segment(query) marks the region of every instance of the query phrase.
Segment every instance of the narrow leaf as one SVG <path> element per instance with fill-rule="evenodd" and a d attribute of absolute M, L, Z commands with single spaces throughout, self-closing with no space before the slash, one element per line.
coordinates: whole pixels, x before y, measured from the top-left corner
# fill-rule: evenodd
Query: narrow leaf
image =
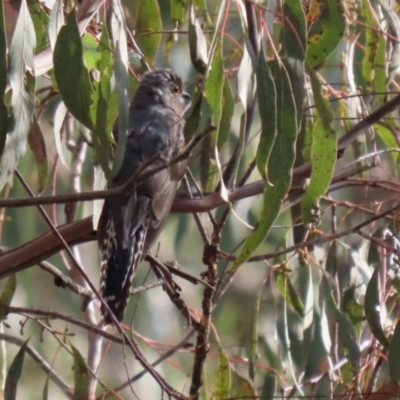
<path fill-rule="evenodd" d="M 370 327 L 371 331 L 376 338 L 385 348 L 389 346 L 389 342 L 385 335 L 382 327 L 381 318 L 381 301 L 380 296 L 381 292 L 380 283 L 380 269 L 378 266 L 374 271 L 370 280 L 368 284 L 365 296 L 365 301 L 364 305 L 365 309 L 365 315 L 368 323 Z"/>
<path fill-rule="evenodd" d="M 231 392 L 231 398 L 236 399 L 257 399 L 257 394 L 251 382 L 243 376 L 237 372 L 233 370 L 233 380 Z"/>
<path fill-rule="evenodd" d="M 258 104 L 261 122 L 261 132 L 259 145 L 257 150 L 256 159 L 257 167 L 264 181 L 268 182 L 268 175 L 267 168 L 268 162 L 275 140 L 277 129 L 277 117 L 276 100 L 277 98 L 276 89 L 272 73 L 265 59 L 264 51 L 261 51 L 260 54 L 257 67 L 257 84 Z"/>
<path fill-rule="evenodd" d="M 240 265 L 246 261 L 264 240 L 269 232 L 272 225 L 279 213 L 282 202 L 286 194 L 290 187 L 292 179 L 292 170 L 295 159 L 295 144 L 298 130 L 297 125 L 296 112 L 296 108 L 288 75 L 286 70 L 282 63 L 276 61 L 272 70 L 276 87 L 277 97 L 277 134 L 273 149 L 270 156 L 268 166 L 268 178 L 273 186 L 265 185 L 263 197 L 263 207 L 259 218 L 259 222 L 256 227 L 246 239 L 237 258 L 231 267 L 230 271 L 236 270 Z M 288 115 L 293 116 L 288 119 Z"/>
<path fill-rule="evenodd" d="M 47 13 L 44 9 L 44 6 L 39 2 L 29 2 L 28 5 L 29 10 L 34 26 L 36 38 L 36 43 L 35 54 L 39 53 L 47 48 L 49 44 L 48 36 L 46 27 L 47 27 L 49 21 L 49 17 Z"/>
<path fill-rule="evenodd" d="M 216 376 L 215 393 L 214 399 L 217 400 L 230 399 L 231 379 L 231 374 L 229 362 L 228 358 L 226 354 L 222 348 L 220 348 L 219 353 L 218 364 Z"/>
<path fill-rule="evenodd" d="M 14 32 L 10 47 L 9 58 L 9 78 L 12 89 L 12 96 L 11 100 L 12 110 L 12 120 L 8 122 L 8 127 L 7 138 L 3 154 L 1 159 L 0 174 L 0 189 L 3 188 L 4 184 L 11 181 L 13 173 L 26 150 L 27 138 L 32 119 L 34 106 L 34 98 L 35 80 L 33 77 L 33 60 L 36 43 L 34 26 L 27 5 L 26 0 L 22 0 L 16 26 Z"/>
<path fill-rule="evenodd" d="M 225 76 L 222 97 L 222 102 L 221 106 L 222 110 L 218 132 L 218 149 L 222 149 L 221 148 L 227 140 L 231 131 L 231 124 L 234 111 L 235 104 L 231 88 L 228 80 Z"/>
<path fill-rule="evenodd" d="M 128 65 L 129 67 L 127 48 L 127 38 L 126 36 L 127 28 L 123 10 L 120 1 L 114 0 L 112 2 L 113 7 L 111 19 L 111 33 L 115 50 L 115 61 L 114 74 L 118 91 L 118 140 L 115 152 L 115 161 L 111 172 L 111 176 L 107 176 L 107 171 L 106 173 L 107 178 L 115 177 L 119 171 L 124 157 L 126 142 L 128 134 L 128 125 L 129 99 L 127 87 L 129 89 Z M 150 12 L 154 0 L 148 2 Z M 146 1 L 141 0 L 139 8 L 143 8 L 143 3 Z M 140 18 L 140 11 L 137 17 Z"/>
<path fill-rule="evenodd" d="M 260 302 L 261 298 L 262 290 L 260 290 L 256 299 L 253 310 L 253 314 L 251 332 L 251 343 L 250 347 L 249 368 L 249 374 L 250 378 L 254 383 L 255 375 L 255 361 L 258 356 L 258 328 L 259 320 Z"/>
<path fill-rule="evenodd" d="M 191 61 L 193 65 L 199 73 L 204 74 L 207 68 L 208 62 L 208 58 L 207 41 L 199 23 L 196 19 L 193 4 L 190 9 L 189 24 L 189 45 Z"/>
<path fill-rule="evenodd" d="M 308 33 L 307 62 L 312 66 L 318 66 L 324 62 L 342 40 L 346 25 L 346 19 L 344 16 L 344 9 L 341 1 L 333 0 L 327 0 L 325 1 L 316 3 L 319 8 L 319 15 L 312 25 Z"/>
<path fill-rule="evenodd" d="M 83 48 L 75 16 L 75 10 L 72 10 L 68 16 L 66 25 L 62 27 L 59 33 L 53 54 L 54 70 L 55 77 L 63 100 L 67 108 L 71 113 L 77 119 L 90 129 L 93 129 L 93 122 L 90 116 L 92 88 L 87 69 L 83 65 Z"/>
<path fill-rule="evenodd" d="M 46 186 L 48 178 L 48 163 L 46 147 L 42 131 L 35 118 L 30 129 L 28 136 L 28 143 L 31 150 L 35 159 L 38 177 L 38 194 L 42 193 Z"/>
<path fill-rule="evenodd" d="M 297 123 L 299 127 L 302 121 L 305 95 L 305 82 L 306 78 L 305 67 L 305 62 L 307 47 L 307 28 L 306 19 L 303 6 L 301 0 L 286 0 L 284 3 L 284 9 L 285 21 L 283 33 L 284 37 L 283 43 L 283 49 L 287 57 L 286 65 L 293 91 L 297 112 Z"/>
<path fill-rule="evenodd" d="M 6 28 L 4 18 L 4 2 L 1 2 L 0 7 L 0 156 L 3 152 L 6 140 L 7 128 L 7 120 L 8 116 L 7 109 L 5 102 L 4 95 L 6 90 L 7 78 L 7 49 Z"/>
<path fill-rule="evenodd" d="M 312 146 L 312 169 L 310 181 L 302 202 L 302 218 L 305 225 L 312 223 L 315 224 L 319 223 L 319 202 L 321 197 L 325 194 L 329 187 L 332 179 L 337 157 L 337 142 L 336 133 L 331 126 L 333 119 L 333 113 L 330 104 L 322 94 L 322 89 L 319 81 L 314 72 L 310 68 L 309 73 L 315 102 L 318 114 L 318 118 L 314 126 L 314 130 Z"/>
<path fill-rule="evenodd" d="M 19 380 L 21 376 L 26 348 L 28 344 L 29 338 L 21 347 L 14 359 L 7 374 L 6 381 L 5 380 L 4 398 L 7 400 L 15 400 L 17 397 L 17 388 Z"/>
<path fill-rule="evenodd" d="M 388 360 L 391 380 L 395 383 L 399 384 L 400 380 L 400 359 L 399 355 L 400 341 L 400 321 L 398 321 L 388 349 Z"/>
<path fill-rule="evenodd" d="M 83 358 L 79 352 L 75 347 L 71 345 L 73 353 L 73 357 L 74 381 L 74 400 L 87 400 L 89 395 L 89 389 L 90 383 L 89 376 L 89 371 Z"/>
<path fill-rule="evenodd" d="M 161 15 L 157 0 L 139 0 L 139 4 L 136 16 L 137 16 L 135 34 L 136 32 L 136 41 L 141 51 L 148 60 L 153 61 L 156 55 L 161 38 L 161 34 L 148 34 L 162 29 Z"/>
<path fill-rule="evenodd" d="M 48 32 L 51 48 L 54 50 L 57 39 L 58 34 L 60 30 L 64 24 L 64 10 L 63 8 L 64 4 L 63 0 L 56 0 L 51 11 L 50 15 L 50 19 L 48 28 Z"/>
<path fill-rule="evenodd" d="M 222 113 L 222 101 L 224 77 L 222 51 L 222 43 L 218 42 L 210 65 L 205 78 L 201 110 L 201 120 L 199 126 L 199 133 L 210 123 L 216 127 L 219 127 Z M 214 189 L 215 182 L 218 170 L 215 150 L 218 140 L 218 130 L 211 133 L 202 143 L 202 149 L 200 162 L 201 164 L 201 180 L 204 191 L 209 191 Z"/>
<path fill-rule="evenodd" d="M 3 321 L 6 317 L 8 313 L 8 306 L 10 305 L 15 293 L 17 280 L 16 282 L 16 275 L 14 274 L 9 277 L 6 284 L 0 297 L 0 321 Z"/>
<path fill-rule="evenodd" d="M 69 170 L 69 167 L 66 160 L 64 156 L 62 141 L 62 136 L 64 123 L 67 112 L 67 108 L 62 100 L 57 107 L 55 112 L 54 119 L 54 129 L 53 129 L 55 145 L 57 152 L 59 158 L 62 164 Z"/>

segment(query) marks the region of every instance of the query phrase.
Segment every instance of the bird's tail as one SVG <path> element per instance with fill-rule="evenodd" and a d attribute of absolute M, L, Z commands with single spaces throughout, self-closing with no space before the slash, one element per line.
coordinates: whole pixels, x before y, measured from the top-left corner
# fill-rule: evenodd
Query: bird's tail
<path fill-rule="evenodd" d="M 101 265 L 101 276 L 100 293 L 117 320 L 122 321 L 129 299 L 132 280 L 136 269 L 142 258 L 144 241 L 146 235 L 147 227 L 143 224 L 137 225 L 125 240 L 118 240 L 115 231 L 113 219 L 109 218 L 106 224 L 106 228 L 101 249 L 102 260 Z M 108 310 L 101 304 L 101 313 L 106 325 L 114 322 Z"/>

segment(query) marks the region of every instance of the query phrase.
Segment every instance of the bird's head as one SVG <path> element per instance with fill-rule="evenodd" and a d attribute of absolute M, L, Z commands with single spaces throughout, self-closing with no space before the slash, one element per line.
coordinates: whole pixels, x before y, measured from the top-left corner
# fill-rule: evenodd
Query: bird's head
<path fill-rule="evenodd" d="M 184 91 L 182 79 L 179 75 L 167 69 L 155 69 L 144 74 L 135 95 L 134 100 L 138 106 L 138 102 L 149 100 L 153 103 L 161 104 L 168 107 L 181 114 L 185 106 L 185 101 L 190 99 L 190 96 Z"/>

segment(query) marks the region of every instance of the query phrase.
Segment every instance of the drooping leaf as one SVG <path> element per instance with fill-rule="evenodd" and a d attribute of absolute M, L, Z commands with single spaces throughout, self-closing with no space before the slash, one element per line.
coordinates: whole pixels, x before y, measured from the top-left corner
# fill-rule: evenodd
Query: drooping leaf
<path fill-rule="evenodd" d="M 305 61 L 307 49 L 307 32 L 306 19 L 301 0 L 288 0 L 284 2 L 284 8 L 285 22 L 283 32 L 283 49 L 287 57 L 286 66 L 289 76 L 297 111 L 297 123 L 300 127 L 303 116 L 303 109 L 305 97 L 305 82 L 306 78 L 305 67 Z"/>
<path fill-rule="evenodd" d="M 256 156 L 256 161 L 257 167 L 261 175 L 265 182 L 268 182 L 268 173 L 267 168 L 268 162 L 275 140 L 277 129 L 277 114 L 276 103 L 277 97 L 275 85 L 272 73 L 265 59 L 264 51 L 261 51 L 260 54 L 257 67 L 257 84 L 258 104 L 261 122 L 261 129 L 260 140 Z"/>
<path fill-rule="evenodd" d="M 73 356 L 74 383 L 74 400 L 87 400 L 89 395 L 90 379 L 90 373 L 83 358 L 80 353 L 75 347 L 71 345 Z"/>
<path fill-rule="evenodd" d="M 26 348 L 28 344 L 29 338 L 21 347 L 14 359 L 9 369 L 6 377 L 4 393 L 4 399 L 9 400 L 15 400 L 17 397 L 17 388 L 19 380 L 21 376 Z"/>
<path fill-rule="evenodd" d="M 66 25 L 62 27 L 58 35 L 53 55 L 54 69 L 55 76 L 61 95 L 66 106 L 73 116 L 90 129 L 93 129 L 93 121 L 90 115 L 91 105 L 91 97 L 93 90 L 89 77 L 88 72 L 83 63 L 83 47 L 75 16 L 75 10 L 72 10 L 68 16 Z"/>
<path fill-rule="evenodd" d="M 162 26 L 160 10 L 158 5 L 157 0 L 139 0 L 136 17 L 136 25 L 135 29 L 136 37 L 135 36 L 136 42 L 144 55 L 152 63 L 156 55 L 161 38 L 161 34 L 149 34 L 149 33 L 161 30 Z"/>
<path fill-rule="evenodd" d="M 292 179 L 292 170 L 295 158 L 295 145 L 298 129 L 296 115 L 296 107 L 288 75 L 286 70 L 282 63 L 274 62 L 272 70 L 276 87 L 277 99 L 277 134 L 273 149 L 270 156 L 268 166 L 268 178 L 272 185 L 265 185 L 263 196 L 263 205 L 258 224 L 246 239 L 242 246 L 239 254 L 229 271 L 234 271 L 243 263 L 247 260 L 263 241 L 269 232 L 272 225 L 279 213 L 282 202 L 286 194 L 290 187 Z M 288 119 L 288 115 L 294 116 Z"/>
<path fill-rule="evenodd" d="M 28 137 L 28 143 L 34 157 L 36 164 L 37 171 L 38 177 L 38 194 L 42 193 L 46 186 L 48 178 L 48 163 L 46 147 L 42 131 L 36 119 L 34 119 L 29 132 Z"/>
<path fill-rule="evenodd" d="M 218 128 L 220 123 L 222 112 L 222 101 L 224 81 L 225 77 L 224 78 L 222 51 L 222 43 L 218 42 L 205 78 L 204 86 L 201 109 L 201 118 L 198 130 L 199 134 L 210 123 Z M 218 142 L 218 129 L 209 134 L 206 139 L 202 141 L 201 166 L 201 180 L 204 191 L 213 190 L 218 170 L 215 149 Z"/>
<path fill-rule="evenodd" d="M 8 313 L 8 306 L 10 305 L 15 293 L 17 281 L 16 280 L 16 276 L 15 274 L 10 276 L 7 280 L 7 282 L 0 297 L 0 321 L 3 321 L 6 317 Z"/>
<path fill-rule="evenodd" d="M 63 0 L 56 0 L 51 11 L 50 15 L 50 19 L 48 28 L 48 32 L 51 48 L 54 50 L 57 39 L 58 34 L 60 30 L 64 24 L 64 4 Z"/>
<path fill-rule="evenodd" d="M 7 121 L 8 115 L 7 108 L 5 102 L 4 95 L 6 90 L 7 78 L 7 48 L 6 29 L 4 17 L 4 4 L 5 3 L 1 2 L 0 7 L 0 156 L 3 152 L 6 140 L 7 128 Z"/>
<path fill-rule="evenodd" d="M 376 60 L 377 53 L 379 45 L 379 37 L 382 35 L 379 31 L 379 27 L 373 12 L 371 6 L 370 2 L 366 0 L 361 0 L 361 13 L 365 20 L 368 27 L 365 31 L 365 46 L 364 55 L 362 63 L 362 70 L 363 76 L 366 86 L 367 91 L 370 92 L 372 88 L 372 83 L 374 79 Z"/>
<path fill-rule="evenodd" d="M 333 119 L 333 114 L 332 109 L 328 101 L 322 94 L 322 89 L 318 79 L 313 71 L 309 70 L 314 99 L 318 114 L 318 118 L 314 126 L 314 130 L 312 146 L 312 169 L 310 181 L 302 201 L 302 218 L 305 225 L 319 223 L 319 202 L 321 197 L 325 194 L 328 189 L 332 179 L 337 157 L 337 142 L 336 133 L 331 126 Z"/>
<path fill-rule="evenodd" d="M 192 63 L 198 72 L 204 74 L 207 68 L 208 62 L 208 56 L 207 41 L 199 23 L 196 18 L 193 5 L 192 5 L 190 9 L 189 26 L 189 35 L 188 35 L 191 60 Z"/>
<path fill-rule="evenodd" d="M 258 356 L 258 340 L 259 332 L 258 328 L 259 322 L 260 303 L 262 290 L 260 290 L 256 299 L 253 310 L 253 314 L 251 332 L 251 339 L 249 363 L 249 374 L 250 378 L 254 383 L 255 375 L 255 361 Z"/>
<path fill-rule="evenodd" d="M 170 0 L 171 14 L 171 18 L 172 22 L 178 26 L 180 26 L 184 24 L 186 20 L 187 11 L 186 13 L 187 4 L 188 3 L 183 0 Z"/>
<path fill-rule="evenodd" d="M 87 33 L 83 36 L 82 40 L 83 52 L 83 59 L 86 67 L 89 71 L 95 68 L 97 63 L 101 57 L 101 53 L 98 50 L 98 44 L 96 40 L 93 35 Z"/>
<path fill-rule="evenodd" d="M 34 105 L 34 100 L 35 80 L 33 76 L 33 60 L 36 43 L 34 26 L 27 5 L 26 0 L 22 0 L 18 18 L 10 46 L 9 59 L 9 78 L 12 89 L 11 107 L 12 114 L 7 126 L 7 137 L 3 154 L 2 154 L 0 170 L 0 190 L 8 182 L 12 180 L 12 175 L 18 164 L 25 152 L 26 148 L 28 133 L 32 122 Z"/>
<path fill-rule="evenodd" d="M 129 94 L 127 88 L 129 88 L 129 84 L 128 69 L 129 65 L 127 49 L 127 38 L 126 36 L 127 28 L 123 10 L 120 1 L 114 0 L 112 2 L 113 7 L 111 19 L 111 38 L 112 36 L 115 52 L 114 75 L 116 83 L 118 98 L 118 140 L 115 151 L 115 159 L 110 177 L 105 170 L 105 172 L 108 179 L 116 176 L 120 169 L 124 157 L 126 142 L 128 134 Z M 148 12 L 151 13 L 152 11 L 153 0 L 150 0 L 149 2 L 141 0 L 138 8 L 143 8 L 145 2 L 149 8 Z M 141 18 L 140 11 L 137 18 Z"/>
<path fill-rule="evenodd" d="M 389 342 L 383 330 L 381 319 L 381 315 L 382 311 L 381 306 L 381 301 L 380 297 L 381 293 L 380 275 L 380 269 L 378 266 L 374 271 L 371 278 L 366 290 L 364 307 L 365 309 L 365 315 L 371 331 L 378 341 L 386 348 L 389 346 Z"/>
<path fill-rule="evenodd" d="M 397 384 L 400 382 L 400 359 L 399 355 L 400 341 L 400 320 L 397 324 L 388 349 L 388 360 L 390 375 L 392 381 Z"/>
<path fill-rule="evenodd" d="M 300 317 L 304 317 L 304 305 L 301 299 L 295 290 L 286 272 L 281 269 L 277 269 L 274 274 L 275 276 L 275 281 L 280 293 L 285 299 L 287 303 L 293 308 Z"/>
<path fill-rule="evenodd" d="M 341 41 L 345 31 L 346 22 L 343 6 L 341 1 L 333 0 L 328 0 L 324 1 L 319 1 L 315 2 L 319 9 L 317 17 L 313 23 L 308 33 L 308 40 L 307 55 L 306 59 L 308 64 L 312 67 L 321 65 L 333 51 Z"/>
<path fill-rule="evenodd" d="M 242 104 L 246 110 L 253 100 L 255 84 L 254 83 L 254 77 L 253 66 L 247 43 L 243 47 L 243 56 L 240 65 L 237 78 L 237 87 L 238 97 Z"/>
<path fill-rule="evenodd" d="M 384 66 L 388 66 L 388 70 L 389 76 L 388 82 L 391 82 L 398 74 L 400 70 L 400 19 L 398 13 L 390 7 L 386 1 L 377 0 L 381 7 L 382 13 L 388 26 L 388 31 L 389 35 L 385 38 L 390 43 L 392 47 L 392 51 L 390 53 L 390 59 L 385 61 Z M 377 73 L 380 73 L 380 69 L 382 68 L 382 65 L 377 65 Z M 380 35 L 380 37 L 382 40 L 384 35 Z"/>
<path fill-rule="evenodd" d="M 327 306 L 333 316 L 338 328 L 338 338 L 341 345 L 348 350 L 348 357 L 353 368 L 357 370 L 360 368 L 361 352 L 358 343 L 356 330 L 352 323 L 347 319 L 346 314 L 340 311 L 336 305 L 332 293 L 332 289 L 329 282 L 329 278 L 328 273 L 324 273 L 324 279 L 323 279 L 325 290 L 325 298 Z M 333 290 L 337 291 L 334 287 Z"/>
<path fill-rule="evenodd" d="M 250 381 L 236 371 L 233 371 L 232 387 L 231 392 L 231 398 L 235 399 L 257 399 L 257 394 L 255 389 Z"/>
<path fill-rule="evenodd" d="M 118 92 L 112 89 L 111 82 L 113 71 L 113 64 L 110 52 L 110 43 L 108 34 L 106 29 L 104 29 L 98 47 L 98 53 L 100 57 L 96 63 L 96 67 L 100 73 L 100 81 L 96 83 L 96 96 L 94 100 L 96 103 L 95 127 L 92 133 L 92 139 L 94 150 L 94 159 L 96 163 L 99 163 L 106 177 L 110 178 L 113 158 L 113 151 L 112 147 L 115 143 L 111 133 L 118 111 Z"/>
<path fill-rule="evenodd" d="M 35 53 L 39 53 L 47 48 L 49 44 L 49 41 L 46 28 L 49 22 L 49 17 L 47 13 L 44 9 L 42 4 L 38 2 L 29 2 L 28 5 L 29 10 L 34 26 L 36 38 L 36 46 Z"/>
<path fill-rule="evenodd" d="M 69 167 L 65 158 L 63 149 L 62 140 L 62 136 L 64 123 L 66 115 L 68 110 L 65 106 L 64 102 L 61 101 L 57 107 L 55 111 L 54 120 L 54 130 L 53 128 L 55 145 L 57 152 L 58 156 L 62 164 L 69 170 Z"/>
<path fill-rule="evenodd" d="M 231 374 L 229 362 L 228 358 L 224 350 L 220 347 L 219 352 L 218 365 L 216 375 L 215 389 L 215 393 L 214 400 L 221 400 L 230 398 L 231 382 Z"/>
<path fill-rule="evenodd" d="M 222 110 L 218 132 L 218 143 L 217 145 L 219 150 L 223 146 L 228 139 L 229 135 L 231 131 L 231 125 L 232 119 L 234 112 L 234 108 L 235 104 L 231 88 L 228 80 L 225 76 L 222 97 L 222 102 L 221 106 Z"/>

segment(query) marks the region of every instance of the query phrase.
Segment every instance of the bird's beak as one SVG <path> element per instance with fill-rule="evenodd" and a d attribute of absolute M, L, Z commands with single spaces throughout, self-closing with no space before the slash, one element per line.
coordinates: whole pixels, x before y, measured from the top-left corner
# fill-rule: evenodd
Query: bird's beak
<path fill-rule="evenodd" d="M 191 96 L 186 92 L 184 92 L 183 91 L 182 96 L 185 100 L 191 100 Z"/>

